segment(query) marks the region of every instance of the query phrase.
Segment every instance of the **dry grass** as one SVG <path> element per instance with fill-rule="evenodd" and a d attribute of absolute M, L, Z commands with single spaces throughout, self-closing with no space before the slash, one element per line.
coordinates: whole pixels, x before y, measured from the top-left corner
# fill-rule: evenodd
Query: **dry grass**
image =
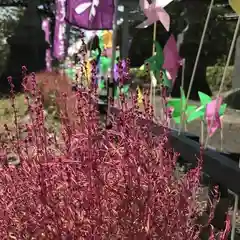
<path fill-rule="evenodd" d="M 8 98 L 3 98 L 1 99 L 0 100 L 0 134 L 4 132 L 4 124 L 7 124 L 9 129 L 13 129 L 15 128 L 14 123 L 14 114 L 13 109 L 11 105 L 11 100 Z M 27 113 L 27 104 L 25 101 L 24 95 L 22 94 L 17 94 L 15 100 L 15 104 L 16 106 L 18 119 L 20 123 L 26 123 L 27 119 L 29 119 Z M 56 119 L 55 114 L 49 114 L 48 109 L 47 112 L 46 123 L 48 127 L 56 131 L 58 131 L 59 123 L 60 122 Z"/>
<path fill-rule="evenodd" d="M 9 124 L 7 125 L 12 126 L 14 121 L 13 120 L 14 115 L 13 113 L 13 109 L 11 105 L 11 102 L 9 98 L 4 98 L 0 99 L 0 132 L 3 130 L 4 124 Z M 18 94 L 20 95 L 16 95 L 16 103 L 17 113 L 19 118 L 23 118 L 25 114 L 27 109 L 27 105 L 25 103 L 24 95 L 22 94 Z"/>

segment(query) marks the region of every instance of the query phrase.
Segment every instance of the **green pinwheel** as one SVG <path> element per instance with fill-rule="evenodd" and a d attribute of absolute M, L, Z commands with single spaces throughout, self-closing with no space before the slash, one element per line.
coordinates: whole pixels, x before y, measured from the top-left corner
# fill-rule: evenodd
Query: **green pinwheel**
<path fill-rule="evenodd" d="M 107 57 L 103 56 L 101 56 L 100 59 L 100 72 L 103 74 L 107 73 L 111 66 L 111 59 Z"/>
<path fill-rule="evenodd" d="M 73 80 L 75 80 L 76 74 L 76 69 L 72 68 L 68 68 L 64 70 L 66 71 L 65 72 L 68 77 Z"/>
<path fill-rule="evenodd" d="M 165 69 L 162 68 L 162 67 L 164 63 L 164 55 L 163 50 L 160 45 L 156 40 L 154 43 L 156 47 L 156 54 L 146 60 L 145 59 L 145 64 L 149 64 L 150 70 L 154 75 L 157 82 L 161 82 L 159 81 L 162 80 L 162 83 L 165 87 L 172 88 L 172 81 L 168 79 L 167 73 Z M 162 78 L 159 77 L 161 76 L 160 71 L 162 71 Z"/>
<path fill-rule="evenodd" d="M 92 50 L 91 53 L 91 59 L 96 59 L 99 54 L 99 50 L 97 48 L 96 50 Z"/>
<path fill-rule="evenodd" d="M 115 99 L 119 98 L 120 94 L 121 91 L 121 94 L 126 95 L 124 96 L 128 95 L 129 89 L 130 86 L 128 85 L 124 85 L 120 88 L 118 85 L 114 92 L 114 97 Z"/>
<path fill-rule="evenodd" d="M 198 93 L 201 105 L 200 107 L 195 110 L 195 112 L 197 112 L 199 116 L 199 118 L 203 121 L 204 121 L 205 115 L 207 104 L 211 103 L 212 102 L 212 98 L 206 94 L 202 92 L 199 91 Z M 219 116 L 223 116 L 226 110 L 227 104 L 222 104 L 219 110 Z M 193 113 L 193 115 L 191 117 L 195 115 Z M 190 119 L 191 121 L 191 118 Z"/>
<path fill-rule="evenodd" d="M 173 108 L 173 111 L 172 116 L 174 120 L 177 124 L 183 123 L 190 122 L 200 117 L 202 113 L 200 112 L 202 111 L 196 111 L 197 107 L 198 106 L 192 105 L 185 105 L 187 104 L 185 94 L 183 89 L 181 88 L 180 87 L 181 97 L 182 98 L 173 99 L 169 99 L 167 103 L 167 107 Z"/>
<path fill-rule="evenodd" d="M 206 109 L 206 105 L 210 103 L 212 100 L 212 98 L 206 94 L 199 91 L 198 94 L 200 99 L 201 105 L 204 110 Z M 219 110 L 219 114 L 220 116 L 224 115 L 224 114 L 226 110 L 227 104 L 222 104 Z"/>
<path fill-rule="evenodd" d="M 156 47 L 156 53 L 155 55 L 151 57 L 146 60 L 145 59 L 145 64 L 149 64 L 150 70 L 151 71 L 153 72 L 156 79 L 159 80 L 160 74 L 159 74 L 164 62 L 164 56 L 163 51 L 160 45 L 157 41 L 154 41 L 154 43 Z"/>
<path fill-rule="evenodd" d="M 105 88 L 105 83 L 103 79 L 101 79 L 99 83 L 99 89 L 101 89 L 101 90 Z"/>
<path fill-rule="evenodd" d="M 168 79 L 168 78 L 166 70 L 162 70 L 162 75 L 163 73 L 162 78 L 162 85 L 163 83 L 164 87 L 169 87 L 167 88 L 172 89 L 172 81 Z"/>

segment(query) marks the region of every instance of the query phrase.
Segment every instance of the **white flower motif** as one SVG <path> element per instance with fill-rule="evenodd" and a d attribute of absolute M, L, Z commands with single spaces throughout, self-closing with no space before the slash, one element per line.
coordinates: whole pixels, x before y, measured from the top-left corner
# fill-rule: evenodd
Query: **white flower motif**
<path fill-rule="evenodd" d="M 87 9 L 91 8 L 90 11 L 89 16 L 89 20 L 93 20 L 91 19 L 96 16 L 96 9 L 99 5 L 100 0 L 93 0 L 90 2 L 82 3 L 78 5 L 75 9 L 75 12 L 79 15 L 86 11 Z"/>

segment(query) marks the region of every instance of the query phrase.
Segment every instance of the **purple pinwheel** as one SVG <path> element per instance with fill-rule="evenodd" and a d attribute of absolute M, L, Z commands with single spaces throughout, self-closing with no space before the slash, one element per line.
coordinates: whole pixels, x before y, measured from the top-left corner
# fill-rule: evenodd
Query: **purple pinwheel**
<path fill-rule="evenodd" d="M 112 29 L 113 18 L 114 10 L 114 1 L 112 0 L 68 0 L 67 3 L 67 12 L 66 19 L 70 24 L 80 28 L 83 28 L 89 30 L 101 30 L 106 29 L 104 30 Z"/>
<path fill-rule="evenodd" d="M 124 60 L 120 61 L 121 62 L 115 64 L 114 69 L 114 79 L 116 82 L 119 81 L 120 76 L 121 77 L 125 79 L 126 77 L 127 79 L 128 73 L 128 72 L 126 60 Z"/>

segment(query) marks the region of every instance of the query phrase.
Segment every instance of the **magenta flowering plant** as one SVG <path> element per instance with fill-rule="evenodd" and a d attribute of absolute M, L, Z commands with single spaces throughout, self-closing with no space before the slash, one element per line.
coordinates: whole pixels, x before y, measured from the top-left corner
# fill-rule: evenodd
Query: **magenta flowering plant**
<path fill-rule="evenodd" d="M 96 104 L 92 98 L 95 91 L 70 93 L 59 92 L 58 99 L 60 114 L 61 131 L 53 136 L 50 132 L 44 117 L 43 93 L 38 89 L 36 80 L 37 76 L 32 75 L 30 85 L 25 84 L 26 101 L 29 107 L 30 121 L 25 125 L 26 135 L 20 136 L 18 126 L 18 116 L 15 117 L 16 132 L 10 131 L 6 125 L 7 138 L 3 140 L 0 149 L 0 239 L 144 239 L 176 239 L 181 240 L 198 239 L 202 226 L 195 223 L 200 213 L 195 196 L 198 189 L 202 161 L 200 159 L 197 167 L 180 178 L 175 177 L 177 155 L 169 145 L 167 136 L 164 132 L 161 136 L 154 136 L 150 133 L 148 123 L 140 126 L 137 122 L 143 116 L 139 114 L 135 95 L 132 108 L 121 108 L 117 116 L 113 117 L 113 127 L 109 130 L 102 128 L 100 122 Z M 151 114 L 151 106 L 144 101 L 144 105 L 146 112 L 145 118 Z M 225 240 L 228 232 L 223 232 L 217 239 Z M 10 157 L 18 160 L 17 164 L 10 163 Z M 14 91 L 12 98 L 12 105 L 15 109 Z M 42 90 L 48 89 L 46 85 Z"/>

